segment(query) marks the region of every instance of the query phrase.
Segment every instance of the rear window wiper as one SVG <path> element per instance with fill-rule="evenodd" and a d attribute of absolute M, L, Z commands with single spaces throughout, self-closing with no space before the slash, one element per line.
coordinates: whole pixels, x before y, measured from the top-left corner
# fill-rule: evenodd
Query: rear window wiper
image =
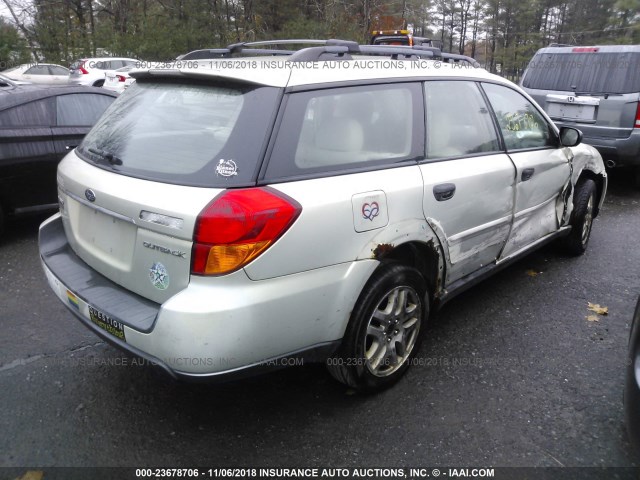
<path fill-rule="evenodd" d="M 113 154 L 107 151 L 93 148 L 88 148 L 88 151 L 103 158 L 109 162 L 110 164 L 116 166 L 124 164 L 121 159 Z"/>

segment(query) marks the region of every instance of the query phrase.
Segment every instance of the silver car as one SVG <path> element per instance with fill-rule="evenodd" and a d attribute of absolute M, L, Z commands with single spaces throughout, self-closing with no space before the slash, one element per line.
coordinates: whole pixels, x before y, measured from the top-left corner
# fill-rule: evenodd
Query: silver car
<path fill-rule="evenodd" d="M 331 373 L 345 384 L 363 391 L 381 389 L 397 381 L 413 362 L 430 313 L 469 286 L 549 241 L 562 238 L 569 252 L 580 255 L 586 249 L 593 221 L 604 199 L 608 179 L 599 153 L 580 141 L 580 132 L 571 128 L 559 129 L 519 87 L 482 69 L 444 64 L 411 55 L 411 47 L 394 47 L 391 56 L 406 55 L 406 60 L 370 56 L 378 46 L 361 56 L 351 44 L 303 49 L 282 61 L 267 57 L 203 62 L 191 68 L 133 71 L 136 82 L 119 97 L 81 144 L 60 163 L 58 174 L 60 212 L 41 225 L 39 243 L 44 271 L 55 294 L 80 321 L 104 339 L 183 378 L 228 377 L 296 363 L 297 359 L 326 361 Z"/>
<path fill-rule="evenodd" d="M 540 49 L 532 59 L 522 79 L 522 86 L 544 109 L 559 126 L 571 126 L 580 129 L 584 135 L 584 141 L 596 147 L 603 157 L 607 167 L 634 166 L 636 183 L 640 188 L 640 45 L 576 46 L 561 45 Z"/>
<path fill-rule="evenodd" d="M 77 85 L 83 85 L 100 87 L 104 85 L 105 81 L 105 74 L 109 71 L 117 70 L 124 67 L 140 65 L 140 61 L 135 59 L 127 58 L 105 57 L 99 57 L 97 58 L 81 58 L 71 64 L 69 71 L 68 82 Z"/>

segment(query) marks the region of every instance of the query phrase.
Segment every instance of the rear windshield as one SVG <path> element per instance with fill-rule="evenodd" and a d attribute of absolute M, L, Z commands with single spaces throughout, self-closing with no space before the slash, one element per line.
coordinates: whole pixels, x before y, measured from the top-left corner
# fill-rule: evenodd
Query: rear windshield
<path fill-rule="evenodd" d="M 236 84 L 191 84 L 156 81 L 152 83 L 138 80 L 117 99 L 86 137 L 78 149 L 79 155 L 88 162 L 126 175 L 175 184 L 222 188 L 249 184 L 254 180 L 271 125 L 279 96 L 278 89 L 270 87 L 240 86 Z"/>
<path fill-rule="evenodd" d="M 586 53 L 539 53 L 535 55 L 528 67 L 523 83 L 524 88 L 560 91 L 572 91 L 580 93 L 616 93 L 620 94 L 640 92 L 640 52 L 613 53 L 590 52 Z"/>
<path fill-rule="evenodd" d="M 372 44 L 377 45 L 399 45 L 408 46 L 410 42 L 408 36 L 387 36 L 383 37 L 373 37 Z"/>

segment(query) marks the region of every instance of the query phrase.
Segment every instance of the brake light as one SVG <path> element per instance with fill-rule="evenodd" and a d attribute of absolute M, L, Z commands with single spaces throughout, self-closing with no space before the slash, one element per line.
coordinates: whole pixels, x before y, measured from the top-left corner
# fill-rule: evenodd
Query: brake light
<path fill-rule="evenodd" d="M 635 128 L 640 128 L 640 100 L 638 103 L 635 120 L 634 127 Z"/>
<path fill-rule="evenodd" d="M 118 82 L 125 82 L 126 79 L 125 76 L 120 75 L 116 75 L 117 79 L 118 77 Z"/>
<path fill-rule="evenodd" d="M 595 53 L 599 51 L 599 48 L 595 47 L 576 47 L 572 49 L 572 52 L 577 53 Z"/>
<path fill-rule="evenodd" d="M 275 190 L 266 187 L 232 190 L 228 190 L 215 198 L 203 210 L 198 217 L 196 222 L 192 255 L 192 274 L 201 275 L 223 275 L 242 268 L 266 250 L 287 231 L 301 213 L 302 208 L 296 201 Z"/>

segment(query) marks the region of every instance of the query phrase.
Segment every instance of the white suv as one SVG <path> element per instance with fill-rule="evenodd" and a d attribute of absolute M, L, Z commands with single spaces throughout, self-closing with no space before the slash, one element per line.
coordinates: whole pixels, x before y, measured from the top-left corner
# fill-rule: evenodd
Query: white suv
<path fill-rule="evenodd" d="M 326 360 L 334 377 L 359 390 L 376 390 L 396 382 L 412 362 L 430 312 L 473 283 L 549 241 L 562 238 L 571 253 L 583 253 L 608 184 L 601 157 L 594 148 L 580 144 L 580 133 L 571 127 L 560 130 L 519 87 L 484 70 L 428 60 L 418 47 L 367 47 L 334 41 L 331 45 L 304 49 L 281 61 L 271 57 L 199 62 L 192 67 L 132 72 L 137 81 L 110 108 L 77 149 L 61 162 L 58 173 L 60 212 L 41 225 L 39 247 L 46 276 L 57 296 L 81 322 L 114 345 L 159 365 L 177 377 L 227 377 L 290 363 L 292 357 Z"/>
<path fill-rule="evenodd" d="M 97 58 L 86 58 L 77 60 L 70 66 L 69 77 L 69 83 L 73 84 L 99 87 L 103 85 L 105 81 L 105 75 L 107 71 L 114 70 L 129 66 L 135 66 L 140 63 L 138 60 L 129 58 L 103 57 Z"/>

